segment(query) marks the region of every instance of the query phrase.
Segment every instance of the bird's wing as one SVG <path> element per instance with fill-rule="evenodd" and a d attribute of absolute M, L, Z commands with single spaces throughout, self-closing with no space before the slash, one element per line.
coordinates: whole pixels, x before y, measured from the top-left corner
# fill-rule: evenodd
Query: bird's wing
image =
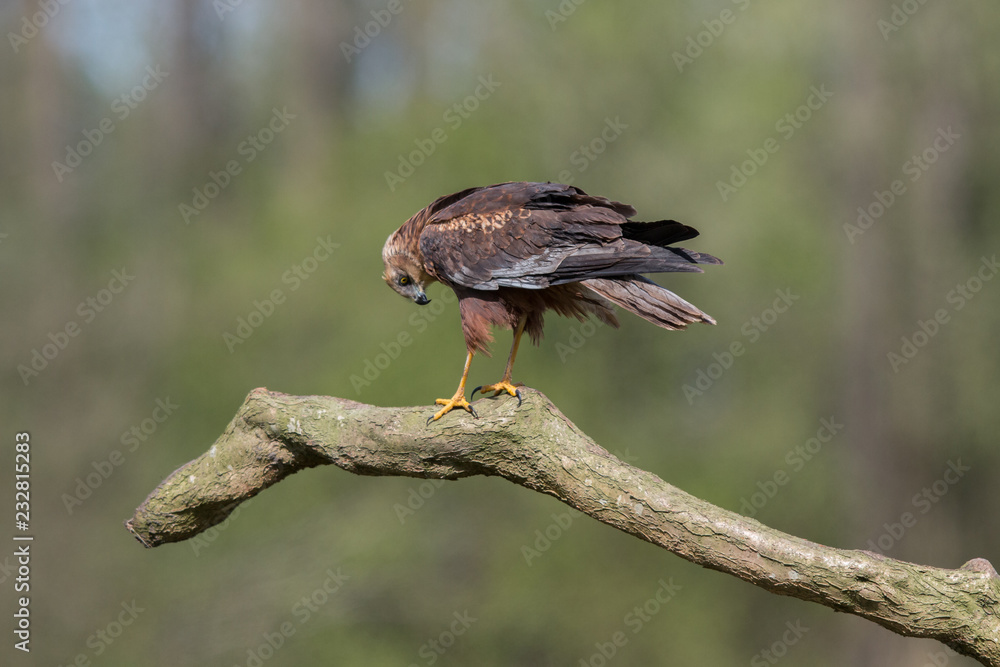
<path fill-rule="evenodd" d="M 419 239 L 420 247 L 428 272 L 445 282 L 482 290 L 493 290 L 503 287 L 535 289 L 592 278 L 670 271 L 701 271 L 696 263 L 718 263 L 714 257 L 657 244 L 690 238 L 698 233 L 691 228 L 671 221 L 644 224 L 627 222 L 635 212 L 631 206 L 588 195 L 573 186 L 545 183 L 509 183 L 467 191 L 431 213 Z"/>

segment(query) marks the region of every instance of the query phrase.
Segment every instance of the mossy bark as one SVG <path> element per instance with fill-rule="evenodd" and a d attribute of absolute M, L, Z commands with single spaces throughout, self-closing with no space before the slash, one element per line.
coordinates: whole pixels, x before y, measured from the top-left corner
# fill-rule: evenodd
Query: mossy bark
<path fill-rule="evenodd" d="M 1000 578 L 988 561 L 975 558 L 956 570 L 915 565 L 865 551 L 836 549 L 791 536 L 687 494 L 652 474 L 621 461 L 587 437 L 542 394 L 526 388 L 522 407 L 515 400 L 489 399 L 476 402 L 479 419 L 457 412 L 427 426 L 428 407 L 381 408 L 332 397 L 294 396 L 259 389 L 252 391 L 222 436 L 201 456 L 175 471 L 148 496 L 125 526 L 147 547 L 188 539 L 224 520 L 237 505 L 298 470 L 330 463 L 355 474 L 454 479 L 476 475 L 494 475 L 554 497 L 596 519 L 703 566 L 730 574 L 774 593 L 800 598 L 869 619 L 901 635 L 937 639 L 985 664 L 1000 667 Z"/>

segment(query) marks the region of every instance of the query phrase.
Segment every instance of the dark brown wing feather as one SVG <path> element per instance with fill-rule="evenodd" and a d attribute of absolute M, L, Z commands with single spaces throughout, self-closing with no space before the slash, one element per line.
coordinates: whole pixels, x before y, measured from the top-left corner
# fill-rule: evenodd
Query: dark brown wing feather
<path fill-rule="evenodd" d="M 509 183 L 466 191 L 434 203 L 449 201 L 429 214 L 420 236 L 420 249 L 428 272 L 443 282 L 480 290 L 495 290 L 501 287 L 540 289 L 587 279 L 673 271 L 702 271 L 696 264 L 721 263 L 710 255 L 664 246 L 668 243 L 697 236 L 696 230 L 670 220 L 650 223 L 628 222 L 627 217 L 636 213 L 631 206 L 588 195 L 575 187 L 548 183 Z"/>
<path fill-rule="evenodd" d="M 692 239 L 698 236 L 699 232 L 693 228 L 672 220 L 665 220 L 653 222 L 627 222 L 621 225 L 624 237 L 644 243 L 662 246 L 666 246 L 670 244 Z"/>
<path fill-rule="evenodd" d="M 616 214 L 613 220 L 622 222 L 637 213 L 633 207 L 601 197 L 588 195 L 577 187 L 551 183 L 509 182 L 495 185 L 468 189 L 450 196 L 439 198 L 429 208 L 435 208 L 434 213 L 428 220 L 433 223 L 443 222 L 469 214 L 485 214 L 508 209 L 523 208 L 535 210 L 546 210 L 569 211 L 583 207 L 593 207 L 606 210 Z M 442 201 L 448 205 L 441 206 Z"/>
<path fill-rule="evenodd" d="M 684 329 L 688 324 L 699 322 L 715 324 L 715 320 L 695 306 L 668 290 L 642 276 L 635 275 L 609 279 L 594 279 L 584 280 L 581 284 L 605 298 L 638 316 L 656 325 L 669 330 Z"/>

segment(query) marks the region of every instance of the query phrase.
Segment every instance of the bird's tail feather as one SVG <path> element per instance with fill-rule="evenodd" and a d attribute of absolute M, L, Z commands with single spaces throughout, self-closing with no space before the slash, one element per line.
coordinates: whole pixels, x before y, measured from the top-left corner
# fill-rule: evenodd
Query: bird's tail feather
<path fill-rule="evenodd" d="M 699 322 L 716 325 L 715 320 L 695 306 L 643 276 L 637 274 L 607 279 L 599 278 L 584 280 L 582 284 L 603 297 L 634 314 L 656 325 L 669 330 L 684 329 L 688 324 Z"/>

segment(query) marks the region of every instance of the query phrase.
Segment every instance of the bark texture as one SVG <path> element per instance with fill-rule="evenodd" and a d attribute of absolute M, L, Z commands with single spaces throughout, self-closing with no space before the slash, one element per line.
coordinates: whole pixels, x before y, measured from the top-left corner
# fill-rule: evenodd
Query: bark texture
<path fill-rule="evenodd" d="M 708 568 L 725 572 L 769 591 L 815 602 L 869 619 L 901 635 L 936 639 L 984 664 L 1000 667 L 1000 577 L 988 561 L 975 558 L 956 570 L 915 565 L 865 551 L 835 549 L 786 534 L 692 496 L 668 484 L 655 475 L 621 461 L 593 442 L 538 392 L 523 388 L 524 404 L 502 398 L 477 401 L 479 419 L 457 412 L 427 426 L 428 407 L 383 408 L 325 396 L 293 396 L 256 388 L 249 396 L 221 437 L 203 455 L 176 470 L 148 496 L 125 526 L 146 548 L 187 539 L 224 520 L 237 505 L 302 468 L 332 464 L 355 474 L 454 479 L 476 475 L 494 475 L 556 498 L 602 522 Z"/>

